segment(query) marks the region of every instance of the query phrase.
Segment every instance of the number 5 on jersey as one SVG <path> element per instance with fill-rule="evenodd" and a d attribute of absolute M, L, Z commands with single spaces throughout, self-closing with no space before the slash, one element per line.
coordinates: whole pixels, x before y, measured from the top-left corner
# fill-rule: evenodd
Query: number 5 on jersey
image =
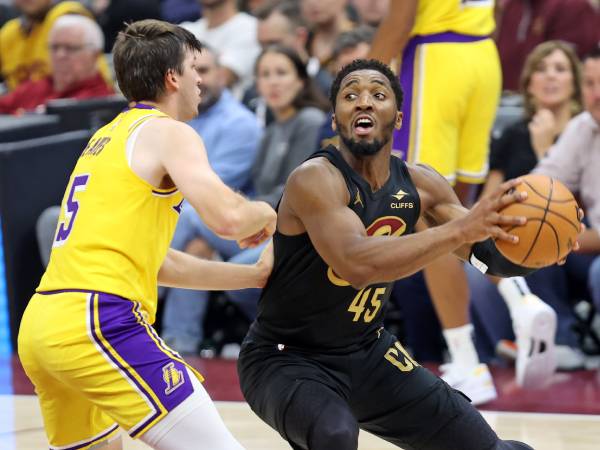
<path fill-rule="evenodd" d="M 64 205 L 64 220 L 58 224 L 57 232 L 53 247 L 58 247 L 64 244 L 67 240 L 72 230 L 77 214 L 79 208 L 79 204 L 76 198 L 76 194 L 79 192 L 84 191 L 89 180 L 89 174 L 75 176 L 73 179 L 67 200 Z"/>

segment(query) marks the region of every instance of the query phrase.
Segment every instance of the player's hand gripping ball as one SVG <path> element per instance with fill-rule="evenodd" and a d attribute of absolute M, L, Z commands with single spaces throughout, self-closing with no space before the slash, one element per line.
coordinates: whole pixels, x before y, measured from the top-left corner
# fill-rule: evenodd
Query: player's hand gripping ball
<path fill-rule="evenodd" d="M 527 224 L 520 226 L 504 226 L 506 231 L 519 237 L 519 242 L 515 244 L 497 240 L 496 245 L 499 251 L 510 261 L 521 266 L 531 268 L 540 268 L 554 264 L 564 259 L 574 247 L 581 229 L 579 207 L 571 192 L 558 180 L 542 175 L 533 174 L 521 177 L 523 182 L 515 188 L 519 191 L 526 191 L 529 195 L 524 201 L 511 204 L 499 211 L 502 214 L 527 217 Z"/>

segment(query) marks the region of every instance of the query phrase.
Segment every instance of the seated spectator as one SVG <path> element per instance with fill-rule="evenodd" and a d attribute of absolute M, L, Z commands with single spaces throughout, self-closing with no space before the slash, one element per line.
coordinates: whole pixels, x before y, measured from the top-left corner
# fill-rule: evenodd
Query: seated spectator
<path fill-rule="evenodd" d="M 349 18 L 347 12 L 348 0 L 331 0 L 327 1 L 319 0 L 300 0 L 302 14 L 311 29 L 307 46 L 310 55 L 318 59 L 321 66 L 327 69 L 332 75 L 336 73 L 334 62 L 333 52 L 336 39 L 341 33 L 353 29 L 355 25 Z"/>
<path fill-rule="evenodd" d="M 285 182 L 290 173 L 314 151 L 314 145 L 319 127 L 325 117 L 326 101 L 314 86 L 299 55 L 292 50 L 281 46 L 273 46 L 264 50 L 257 60 L 256 73 L 258 89 L 277 119 L 266 128 L 251 172 L 254 189 L 253 199 L 269 202 L 274 208 L 281 197 Z M 162 335 L 178 352 L 195 353 L 203 337 L 202 325 L 206 311 L 208 294 L 189 290 L 189 296 L 184 300 L 172 289 L 166 297 L 165 313 L 176 326 L 166 328 Z M 209 248 L 225 260 L 246 264 L 256 261 L 264 246 L 242 250 L 234 242 L 224 240 L 209 232 L 196 215 L 187 213 L 188 208 L 182 212 L 177 230 L 183 227 L 190 231 L 181 247 L 199 254 Z M 249 320 L 254 319 L 260 290 L 255 289 L 230 292 L 228 296 L 242 309 Z M 198 238 L 190 241 L 192 236 Z"/>
<path fill-rule="evenodd" d="M 600 50 L 596 51 L 584 61 L 582 92 L 586 111 L 576 116 L 568 123 L 557 142 L 550 149 L 547 156 L 539 160 L 534 172 L 551 176 L 565 183 L 574 193 L 578 193 L 583 207 L 587 213 L 587 219 L 591 226 L 580 237 L 581 249 L 569 255 L 564 266 L 556 265 L 539 270 L 526 278 L 531 290 L 554 308 L 558 316 L 558 323 L 556 339 L 558 345 L 556 349 L 559 368 L 572 370 L 584 367 L 585 359 L 578 347 L 577 338 L 572 329 L 574 322 L 571 300 L 589 297 L 598 287 L 599 275 L 593 273 L 592 263 L 600 252 L 600 238 L 598 232 L 600 228 L 600 190 L 598 173 L 600 173 Z M 470 277 L 474 311 L 493 345 L 500 339 L 511 339 L 508 313 L 495 305 L 493 312 L 487 305 L 494 304 L 495 290 L 481 284 L 481 277 Z"/>
<path fill-rule="evenodd" d="M 200 41 L 205 42 L 218 52 L 220 56 L 221 72 L 226 86 L 231 89 L 236 98 L 241 99 L 244 91 L 252 82 L 252 73 L 256 58 L 261 51 L 257 40 L 257 19 L 249 14 L 239 11 L 235 0 L 199 0 L 202 8 L 202 18 L 195 22 L 185 22 L 180 25 L 193 33 Z"/>
<path fill-rule="evenodd" d="M 528 174 L 545 155 L 548 150 L 564 129 L 571 118 L 582 110 L 581 99 L 581 71 L 579 59 L 570 45 L 562 41 L 550 41 L 537 46 L 527 58 L 521 77 L 520 90 L 524 100 L 525 117 L 504 129 L 499 138 L 492 140 L 490 159 L 490 170 L 482 194 L 483 195 L 493 191 L 505 180 Z"/>
<path fill-rule="evenodd" d="M 309 32 L 307 25 L 301 15 L 300 8 L 297 0 L 271 0 L 259 8 L 255 13 L 258 20 L 257 35 L 258 41 L 263 49 L 271 45 L 281 45 L 286 46 L 296 51 L 306 65 L 309 76 L 315 80 L 316 84 L 324 95 L 327 96 L 332 82 L 332 78 L 328 71 L 323 69 L 316 58 L 311 58 L 306 49 Z M 255 83 L 246 90 L 243 97 L 243 101 L 257 116 L 261 124 L 268 125 L 273 119 L 272 113 L 267 109 L 263 99 L 259 95 Z"/>
<path fill-rule="evenodd" d="M 358 23 L 362 25 L 366 25 L 377 28 L 380 23 L 387 13 L 388 13 L 390 0 L 351 0 L 351 5 L 356 11 L 358 18 Z"/>
<path fill-rule="evenodd" d="M 55 21 L 61 16 L 67 14 L 79 14 L 91 17 L 90 12 L 79 3 L 72 1 L 67 1 L 55 4 L 54 0 L 15 0 L 15 5 L 20 12 L 21 16 L 7 22 L 0 30 L 0 77 L 4 79 L 8 91 L 14 90 L 19 84 L 29 80 L 37 81 L 47 77 L 51 73 L 48 39 L 50 31 Z M 99 64 L 99 69 L 107 82 L 112 82 L 111 75 L 106 61 L 102 55 Z"/>
<path fill-rule="evenodd" d="M 526 57 L 538 44 L 550 40 L 563 40 L 573 44 L 577 53 L 581 57 L 596 47 L 600 39 L 600 12 L 594 9 L 589 0 L 503 0 L 498 2 L 498 11 L 496 39 L 502 66 L 503 89 L 514 91 L 519 87 L 519 76 L 522 71 Z"/>
<path fill-rule="evenodd" d="M 114 93 L 113 88 L 107 84 L 98 69 L 98 57 L 101 53 L 104 39 L 99 26 L 90 18 L 80 15 L 63 15 L 56 20 L 50 32 L 48 45 L 50 52 L 52 74 L 40 80 L 24 82 L 13 91 L 0 97 L 0 113 L 8 113 L 12 114 L 41 109 L 48 100 L 62 98 L 87 98 L 108 96 Z"/>
<path fill-rule="evenodd" d="M 162 19 L 168 22 L 175 23 L 177 24 L 186 21 L 195 21 L 199 20 L 202 14 L 199 2 L 196 0 L 161 0 L 161 15 Z"/>
<path fill-rule="evenodd" d="M 92 10 L 105 36 L 105 40 L 104 53 L 111 53 L 115 41 L 119 32 L 123 29 L 127 23 L 145 19 L 159 19 L 161 16 L 160 0 L 92 0 Z"/>

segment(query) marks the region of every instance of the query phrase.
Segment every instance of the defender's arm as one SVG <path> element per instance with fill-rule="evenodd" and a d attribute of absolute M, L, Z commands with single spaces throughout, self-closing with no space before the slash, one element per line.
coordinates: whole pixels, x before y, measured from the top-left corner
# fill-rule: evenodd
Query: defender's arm
<path fill-rule="evenodd" d="M 265 285 L 272 268 L 273 261 L 272 244 L 268 244 L 258 262 L 252 265 L 235 264 L 201 259 L 173 249 L 169 249 L 158 274 L 158 284 L 162 286 L 202 290 L 232 290 L 250 288 L 261 288 Z"/>
<path fill-rule="evenodd" d="M 145 139 L 160 142 L 158 156 L 167 173 L 185 197 L 191 204 L 209 228 L 222 237 L 239 241 L 254 236 L 258 237 L 253 244 L 268 238 L 274 232 L 276 213 L 267 203 L 250 201 L 235 192 L 222 182 L 209 165 L 204 145 L 199 135 L 187 124 L 170 120 L 157 120 L 147 132 Z"/>

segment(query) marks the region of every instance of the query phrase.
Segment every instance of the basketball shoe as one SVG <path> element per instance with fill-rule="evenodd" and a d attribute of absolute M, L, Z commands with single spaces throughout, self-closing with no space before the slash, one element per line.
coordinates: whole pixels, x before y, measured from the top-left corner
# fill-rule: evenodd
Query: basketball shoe
<path fill-rule="evenodd" d="M 555 338 L 557 319 L 555 311 L 538 297 L 532 294 L 525 294 L 511 311 L 511 315 L 516 339 L 517 354 L 516 361 L 516 381 L 519 386 L 526 388 L 543 388 L 550 380 L 556 369 L 557 364 L 556 359 Z"/>
<path fill-rule="evenodd" d="M 492 377 L 487 365 L 482 363 L 469 368 L 454 363 L 451 363 L 440 366 L 441 373 L 441 378 L 452 387 L 462 392 L 469 398 L 474 405 L 481 405 L 497 398 L 497 393 L 493 382 Z"/>

